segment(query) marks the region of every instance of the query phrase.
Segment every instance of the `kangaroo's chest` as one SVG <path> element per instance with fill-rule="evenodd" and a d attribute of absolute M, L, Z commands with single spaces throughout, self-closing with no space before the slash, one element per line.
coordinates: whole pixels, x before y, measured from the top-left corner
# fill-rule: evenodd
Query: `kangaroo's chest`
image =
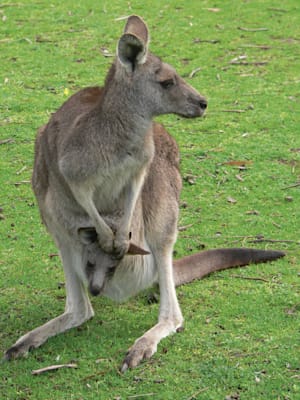
<path fill-rule="evenodd" d="M 124 198 L 129 190 L 135 191 L 141 189 L 144 180 L 153 157 L 153 153 L 152 149 L 144 149 L 142 148 L 138 150 L 129 148 L 120 153 L 115 155 L 113 162 L 106 168 L 99 167 L 97 174 L 93 177 L 94 195 L 93 199 L 96 206 L 99 211 L 108 213 L 117 209 L 123 209 Z"/>

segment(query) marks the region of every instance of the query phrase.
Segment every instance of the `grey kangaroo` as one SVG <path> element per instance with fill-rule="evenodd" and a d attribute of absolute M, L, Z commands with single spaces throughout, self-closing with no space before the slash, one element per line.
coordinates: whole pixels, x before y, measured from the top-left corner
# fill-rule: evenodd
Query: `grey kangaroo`
<path fill-rule="evenodd" d="M 41 345 L 50 337 L 82 324 L 94 315 L 87 291 L 94 295 L 103 295 L 121 301 L 156 283 L 160 289 L 160 309 L 157 323 L 137 340 L 128 351 L 121 366 L 121 371 L 137 366 L 143 359 L 148 359 L 155 353 L 160 340 L 181 328 L 183 324 L 183 319 L 176 295 L 175 286 L 198 279 L 216 270 L 276 259 L 283 256 L 282 252 L 251 249 L 220 249 L 202 252 L 176 261 L 172 260 L 173 247 L 176 240 L 181 182 L 179 171 L 179 154 L 176 142 L 160 124 L 153 122 L 154 117 L 163 114 L 174 113 L 184 117 L 193 118 L 202 116 L 207 106 L 205 98 L 183 80 L 172 67 L 148 51 L 149 38 L 147 26 L 139 16 L 130 16 L 117 46 L 117 56 L 109 71 L 103 88 L 95 87 L 86 88 L 72 95 L 38 132 L 35 147 L 35 158 L 32 183 L 43 221 L 59 249 L 66 279 L 66 305 L 64 313 L 21 337 L 5 354 L 5 359 L 13 359 Z"/>

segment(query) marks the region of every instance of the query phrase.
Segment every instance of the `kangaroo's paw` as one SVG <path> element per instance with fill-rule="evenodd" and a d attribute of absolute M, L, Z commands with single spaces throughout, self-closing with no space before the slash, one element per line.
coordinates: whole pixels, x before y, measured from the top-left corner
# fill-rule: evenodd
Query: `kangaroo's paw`
<path fill-rule="evenodd" d="M 103 238 L 99 238 L 99 245 L 104 252 L 110 255 L 114 258 L 118 260 L 121 260 L 125 255 L 128 251 L 129 247 L 129 240 L 126 238 L 115 237 L 117 238 L 107 238 L 105 241 Z"/>
<path fill-rule="evenodd" d="M 30 336 L 22 338 L 21 338 L 12 346 L 4 353 L 4 360 L 10 361 L 11 360 L 24 356 L 30 351 L 35 348 L 39 346 L 34 343 L 34 341 Z"/>
<path fill-rule="evenodd" d="M 124 237 L 116 237 L 113 244 L 113 252 L 112 254 L 114 258 L 118 259 L 122 259 L 127 252 L 128 252 L 129 246 L 129 240 Z"/>
<path fill-rule="evenodd" d="M 124 360 L 121 366 L 120 370 L 123 374 L 128 368 L 134 368 L 139 365 L 141 361 L 151 358 L 154 353 L 156 352 L 157 348 L 157 344 L 152 340 L 148 337 L 140 337 L 135 343 L 128 351 Z"/>
<path fill-rule="evenodd" d="M 113 253 L 114 245 L 114 238 L 109 236 L 104 238 L 102 235 L 102 237 L 98 236 L 98 242 L 100 247 L 104 252 L 108 254 L 112 254 Z"/>
<path fill-rule="evenodd" d="M 25 355 L 31 350 L 39 347 L 48 340 L 47 339 L 72 328 L 80 325 L 89 319 L 94 315 L 93 310 L 90 303 L 85 303 L 85 309 L 80 313 L 73 313 L 67 312 L 49 321 L 45 324 L 27 333 L 16 341 L 14 345 L 7 350 L 4 355 L 4 360 L 11 360 Z"/>

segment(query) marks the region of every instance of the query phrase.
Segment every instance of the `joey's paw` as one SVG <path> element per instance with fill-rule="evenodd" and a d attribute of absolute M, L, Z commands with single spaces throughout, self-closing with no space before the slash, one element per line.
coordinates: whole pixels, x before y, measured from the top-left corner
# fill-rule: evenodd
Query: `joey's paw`
<path fill-rule="evenodd" d="M 142 337 L 137 340 L 133 346 L 129 349 L 123 362 L 119 370 L 123 373 L 129 368 L 134 368 L 140 364 L 140 362 L 146 359 L 150 359 L 155 352 L 156 352 L 157 348 L 156 344 L 148 338 Z"/>

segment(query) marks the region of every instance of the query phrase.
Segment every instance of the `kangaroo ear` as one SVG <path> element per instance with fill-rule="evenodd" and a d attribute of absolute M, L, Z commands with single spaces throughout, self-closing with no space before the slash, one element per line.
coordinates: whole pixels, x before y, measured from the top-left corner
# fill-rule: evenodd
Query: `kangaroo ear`
<path fill-rule="evenodd" d="M 129 73 L 132 73 L 138 64 L 142 64 L 146 61 L 149 39 L 148 29 L 144 21 L 139 17 L 134 15 L 129 17 L 124 30 L 124 33 L 119 40 L 117 50 L 117 55 L 121 63 Z"/>
<path fill-rule="evenodd" d="M 147 251 L 131 242 L 130 241 L 129 248 L 127 254 L 130 255 L 148 255 L 151 253 Z"/>
<path fill-rule="evenodd" d="M 80 228 L 78 229 L 78 233 L 81 243 L 87 245 L 91 244 L 97 241 L 98 236 L 96 231 L 95 228 L 91 227 L 88 227 L 84 228 Z"/>

